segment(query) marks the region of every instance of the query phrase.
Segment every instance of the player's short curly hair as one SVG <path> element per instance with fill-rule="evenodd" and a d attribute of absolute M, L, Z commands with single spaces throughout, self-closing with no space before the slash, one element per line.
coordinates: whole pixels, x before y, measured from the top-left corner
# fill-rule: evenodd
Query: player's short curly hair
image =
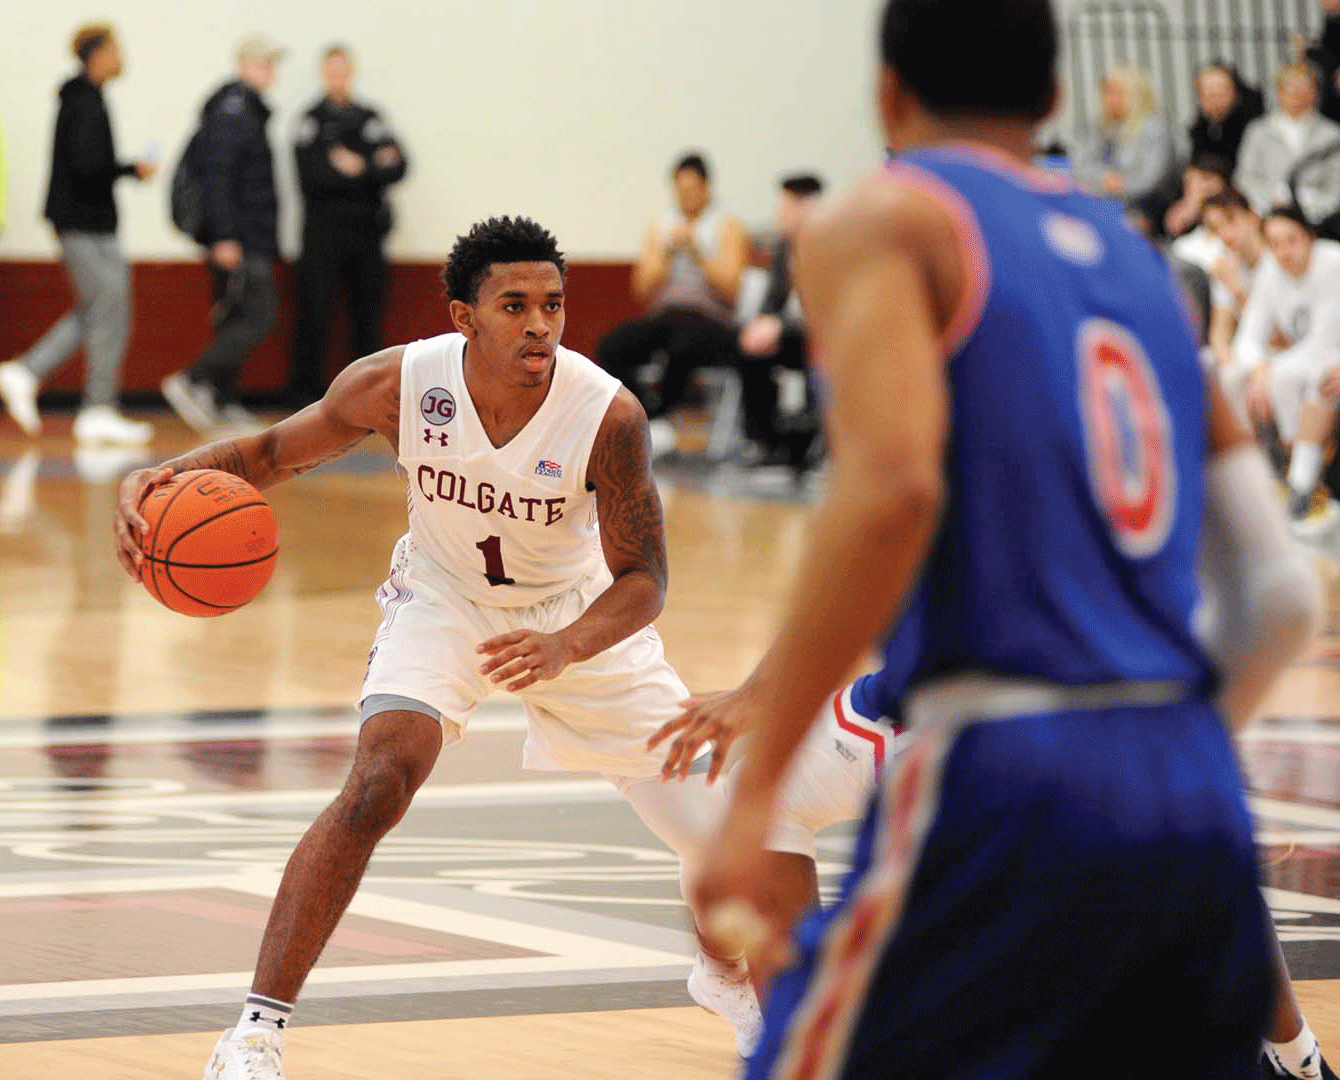
<path fill-rule="evenodd" d="M 502 216 L 492 218 L 474 225 L 465 235 L 458 237 L 441 272 L 447 298 L 469 304 L 477 303 L 480 287 L 488 275 L 490 266 L 501 263 L 534 262 L 552 262 L 557 268 L 561 277 L 565 277 L 566 267 L 563 254 L 558 248 L 556 238 L 539 224 L 525 217 Z"/>

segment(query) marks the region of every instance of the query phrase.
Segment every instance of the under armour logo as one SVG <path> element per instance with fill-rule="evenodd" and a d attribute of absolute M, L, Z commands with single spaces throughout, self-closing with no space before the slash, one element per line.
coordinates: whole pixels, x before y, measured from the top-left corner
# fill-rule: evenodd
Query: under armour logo
<path fill-rule="evenodd" d="M 427 444 L 431 444 L 435 437 L 440 446 L 444 447 L 448 445 L 449 437 L 446 432 L 435 432 L 430 428 L 425 428 L 423 440 Z"/>
<path fill-rule="evenodd" d="M 282 1018 L 275 1020 L 263 1016 L 260 1011 L 253 1011 L 250 1017 L 251 1022 L 266 1022 L 274 1024 L 279 1029 L 283 1029 L 286 1025 L 286 1021 Z"/>

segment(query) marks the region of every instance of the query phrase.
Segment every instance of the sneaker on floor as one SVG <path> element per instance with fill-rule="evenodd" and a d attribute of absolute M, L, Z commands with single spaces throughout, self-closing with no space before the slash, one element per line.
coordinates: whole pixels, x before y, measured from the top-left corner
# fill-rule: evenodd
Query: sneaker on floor
<path fill-rule="evenodd" d="M 204 1080 L 285 1080 L 281 1062 L 283 1047 L 278 1034 L 259 1030 L 240 1037 L 234 1037 L 234 1029 L 229 1028 L 219 1039 L 204 1072 Z"/>
<path fill-rule="evenodd" d="M 197 433 L 206 434 L 218 427 L 221 422 L 212 387 L 202 383 L 192 382 L 183 371 L 168 376 L 161 381 L 160 388 L 164 398 L 182 420 Z"/>
<path fill-rule="evenodd" d="M 699 1005 L 729 1021 L 735 1030 L 737 1052 L 741 1058 L 748 1058 L 756 1049 L 762 1030 L 762 1019 L 759 1004 L 752 984 L 746 974 L 736 979 L 713 973 L 708 969 L 704 955 L 699 952 L 687 981 L 687 988 L 691 998 Z"/>
<path fill-rule="evenodd" d="M 678 436 L 671 422 L 663 416 L 649 421 L 649 432 L 651 448 L 651 455 L 654 460 L 670 453 L 676 449 L 678 442 Z"/>
<path fill-rule="evenodd" d="M 232 402 L 221 406 L 218 411 L 220 428 L 228 434 L 233 436 L 252 435 L 263 431 L 268 425 L 246 409 L 240 403 Z"/>
<path fill-rule="evenodd" d="M 16 361 L 0 363 L 0 400 L 21 429 L 31 437 L 41 433 L 41 421 L 37 408 L 38 378 L 24 366 Z"/>
<path fill-rule="evenodd" d="M 152 439 L 153 429 L 150 424 L 131 420 L 118 412 L 112 406 L 95 406 L 82 409 L 76 416 L 73 426 L 73 434 L 76 442 L 111 444 L 123 446 L 142 446 Z"/>

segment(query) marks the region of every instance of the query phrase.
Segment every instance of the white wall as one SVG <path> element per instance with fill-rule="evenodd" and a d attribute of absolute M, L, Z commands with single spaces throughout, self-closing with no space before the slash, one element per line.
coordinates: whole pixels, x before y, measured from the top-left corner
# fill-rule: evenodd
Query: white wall
<path fill-rule="evenodd" d="M 191 258 L 194 250 L 166 221 L 166 179 L 207 95 L 230 73 L 235 42 L 249 30 L 264 29 L 291 49 L 270 98 L 276 112 L 269 131 L 281 172 L 282 231 L 291 254 L 298 224 L 290 148 L 296 118 L 317 95 L 317 53 L 332 40 L 352 44 L 359 68 L 358 88 L 398 129 L 411 159 L 411 174 L 395 191 L 398 225 L 390 244 L 394 257 L 439 259 L 457 233 L 481 217 L 504 212 L 526 212 L 552 228 L 569 253 L 579 258 L 631 257 L 647 220 L 668 198 L 666 168 L 681 149 L 702 147 L 715 167 L 719 200 L 758 228 L 768 225 L 778 175 L 799 168 L 816 168 L 833 182 L 848 182 L 879 159 L 873 105 L 878 0 L 193 0 L 6 0 L 0 41 L 0 113 L 9 161 L 8 231 L 0 237 L 0 259 L 47 257 L 56 249 L 42 219 L 57 87 L 75 66 L 66 49 L 72 30 L 85 19 L 109 17 L 119 29 L 127 59 L 125 75 L 107 89 L 120 151 L 127 158 L 155 140 L 164 151 L 164 174 L 147 186 L 124 180 L 118 187 L 123 240 L 134 259 Z"/>

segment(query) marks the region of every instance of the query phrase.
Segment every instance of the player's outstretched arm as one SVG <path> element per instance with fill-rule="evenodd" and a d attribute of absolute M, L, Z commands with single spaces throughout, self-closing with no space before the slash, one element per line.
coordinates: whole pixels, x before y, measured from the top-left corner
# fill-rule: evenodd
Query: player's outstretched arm
<path fill-rule="evenodd" d="M 214 442 L 156 466 L 129 473 L 121 484 L 114 528 L 120 561 L 132 577 L 138 578 L 141 559 L 139 540 L 146 525 L 138 510 L 148 493 L 181 472 L 199 469 L 214 469 L 237 475 L 262 490 L 308 471 L 348 453 L 374 431 L 383 434 L 395 448 L 398 441 L 400 366 L 404 346 L 396 346 L 355 362 L 338 375 L 323 399 L 257 434 Z"/>
<path fill-rule="evenodd" d="M 477 651 L 488 656 L 479 670 L 514 693 L 540 680 L 555 678 L 567 665 L 589 659 L 637 632 L 655 619 L 662 609 L 668 576 L 663 511 L 651 472 L 648 422 L 641 406 L 630 392 L 621 388 L 609 407 L 595 439 L 587 468 L 587 482 L 596 492 L 603 555 L 614 580 L 571 625 L 553 634 L 519 630 L 482 642 Z"/>

